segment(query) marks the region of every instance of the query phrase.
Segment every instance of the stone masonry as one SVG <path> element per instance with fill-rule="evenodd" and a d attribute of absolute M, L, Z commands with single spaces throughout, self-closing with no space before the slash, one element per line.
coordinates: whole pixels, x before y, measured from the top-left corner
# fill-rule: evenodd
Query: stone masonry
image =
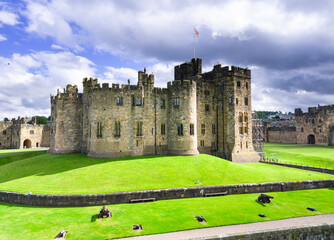
<path fill-rule="evenodd" d="M 167 88 L 154 88 L 154 74 L 146 74 L 146 70 L 138 72 L 138 85 L 114 84 L 110 87 L 108 83 L 99 84 L 97 79 L 83 79 L 83 93 L 78 93 L 77 86 L 67 85 L 63 92 L 58 91 L 56 96 L 51 96 L 51 129 L 50 152 L 56 154 L 63 154 L 80 152 L 85 153 L 90 157 L 103 158 L 112 158 L 134 156 L 167 154 L 174 155 L 196 155 L 200 153 L 207 153 L 228 159 L 235 162 L 257 162 L 259 158 L 252 145 L 251 104 L 251 70 L 232 66 L 232 68 L 215 65 L 210 72 L 202 73 L 202 59 L 194 59 L 175 67 L 175 73 L 174 80 L 168 83 Z"/>
<path fill-rule="evenodd" d="M 11 121 L 5 122 L 0 122 L 0 149 L 5 149 L 9 148 L 18 149 L 26 148 L 45 147 L 50 147 L 50 127 L 47 125 L 39 125 L 34 123 L 34 118 L 31 122 L 28 117 L 22 118 L 18 117 L 18 119 L 13 118 Z"/>

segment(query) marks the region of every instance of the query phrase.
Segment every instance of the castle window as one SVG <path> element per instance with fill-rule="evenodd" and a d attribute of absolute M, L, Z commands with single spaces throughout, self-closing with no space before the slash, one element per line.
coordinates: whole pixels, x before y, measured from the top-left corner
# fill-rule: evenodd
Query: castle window
<path fill-rule="evenodd" d="M 248 134 L 248 127 L 244 127 L 244 133 L 247 134 Z"/>
<path fill-rule="evenodd" d="M 229 104 L 232 104 L 232 97 L 230 97 L 229 100 Z"/>
<path fill-rule="evenodd" d="M 315 120 L 313 118 L 312 120 L 312 124 L 315 124 Z"/>
<path fill-rule="evenodd" d="M 207 113 L 210 109 L 209 104 L 206 104 L 205 106 L 205 110 Z"/>
<path fill-rule="evenodd" d="M 301 132 L 304 132 L 304 130 L 305 129 L 301 128 Z"/>
<path fill-rule="evenodd" d="M 30 130 L 30 134 L 34 134 L 34 130 Z"/>
<path fill-rule="evenodd" d="M 212 149 L 216 149 L 216 144 L 217 143 L 213 142 L 211 144 Z"/>
<path fill-rule="evenodd" d="M 179 107 L 180 101 L 179 103 L 179 98 L 177 97 L 178 98 L 174 98 L 174 107 Z"/>
<path fill-rule="evenodd" d="M 6 135 L 6 131 L 3 131 L 3 135 Z"/>
<path fill-rule="evenodd" d="M 316 133 L 316 128 L 313 128 L 313 132 Z"/>
<path fill-rule="evenodd" d="M 165 135 L 166 134 L 165 131 L 165 124 L 161 124 L 161 135 Z"/>
<path fill-rule="evenodd" d="M 205 124 L 201 124 L 201 134 L 203 134 L 204 136 L 205 132 Z"/>
<path fill-rule="evenodd" d="M 17 135 L 19 135 L 19 129 L 17 132 Z"/>
<path fill-rule="evenodd" d="M 241 87 L 241 82 L 239 81 L 237 81 L 237 87 L 241 88 L 239 87 Z"/>
<path fill-rule="evenodd" d="M 142 122 L 137 122 L 137 136 L 142 136 Z"/>
<path fill-rule="evenodd" d="M 190 135 L 194 135 L 194 125 L 192 122 L 190 125 Z"/>
<path fill-rule="evenodd" d="M 205 140 L 200 140 L 200 146 L 203 147 L 205 146 L 204 141 Z"/>
<path fill-rule="evenodd" d="M 103 126 L 102 122 L 97 122 L 97 138 L 102 138 L 102 126 Z"/>
<path fill-rule="evenodd" d="M 248 142 L 246 140 L 246 149 L 248 149 Z"/>
<path fill-rule="evenodd" d="M 245 100 L 245 104 L 247 107 L 248 103 L 248 98 L 246 96 Z"/>
<path fill-rule="evenodd" d="M 216 128 L 215 124 L 212 124 L 212 134 L 216 134 Z"/>
<path fill-rule="evenodd" d="M 239 122 L 242 123 L 243 121 L 243 113 L 241 112 L 239 112 Z"/>
<path fill-rule="evenodd" d="M 117 105 L 122 106 L 123 105 L 123 101 L 122 97 L 117 97 Z"/>
<path fill-rule="evenodd" d="M 239 134 L 243 134 L 243 127 L 239 127 Z"/>
<path fill-rule="evenodd" d="M 322 131 L 321 127 L 319 130 L 320 134 Z"/>
<path fill-rule="evenodd" d="M 248 89 L 248 82 L 246 82 L 246 89 Z"/>
<path fill-rule="evenodd" d="M 319 123 L 323 122 L 321 121 L 323 120 L 319 119 Z"/>
<path fill-rule="evenodd" d="M 248 113 L 245 113 L 244 116 L 244 122 L 248 122 Z"/>
<path fill-rule="evenodd" d="M 137 106 L 141 106 L 142 104 L 142 97 L 136 97 L 136 104 Z"/>
<path fill-rule="evenodd" d="M 238 98 L 236 98 L 236 105 L 238 105 Z"/>
<path fill-rule="evenodd" d="M 178 136 L 183 136 L 183 124 L 178 124 Z"/>
<path fill-rule="evenodd" d="M 121 126 L 119 121 L 118 121 L 116 122 L 115 123 L 115 137 L 120 137 L 121 135 Z"/>
<path fill-rule="evenodd" d="M 160 104 L 161 108 L 165 108 L 165 100 L 163 99 L 161 99 Z"/>
<path fill-rule="evenodd" d="M 240 140 L 240 147 L 242 150 L 242 142 Z"/>

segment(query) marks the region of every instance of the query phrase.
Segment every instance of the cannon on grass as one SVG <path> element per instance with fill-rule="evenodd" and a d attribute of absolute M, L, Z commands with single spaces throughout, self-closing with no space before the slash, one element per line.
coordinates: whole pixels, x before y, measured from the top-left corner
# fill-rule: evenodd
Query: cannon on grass
<path fill-rule="evenodd" d="M 270 196 L 266 194 L 261 194 L 257 199 L 257 201 L 264 203 L 269 203 L 271 202 L 270 198 L 271 199 L 275 198 L 272 196 Z"/>

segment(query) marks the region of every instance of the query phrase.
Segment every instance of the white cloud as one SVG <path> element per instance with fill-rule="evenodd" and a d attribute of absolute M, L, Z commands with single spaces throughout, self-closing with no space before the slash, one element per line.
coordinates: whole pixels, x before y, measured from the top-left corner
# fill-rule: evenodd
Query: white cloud
<path fill-rule="evenodd" d="M 2 74 L 0 76 L 0 119 L 6 117 L 10 118 L 20 116 L 24 116 L 43 115 L 48 116 L 50 113 L 50 94 L 55 95 L 58 88 L 63 88 L 68 84 L 77 85 L 82 91 L 82 78 L 96 75 L 96 70 L 93 62 L 84 57 L 78 56 L 70 52 L 59 52 L 55 53 L 47 52 L 36 52 L 27 55 L 13 54 L 10 58 L 0 57 L 0 70 Z"/>
<path fill-rule="evenodd" d="M 6 41 L 8 39 L 6 37 L 0 34 L 0 43 L 2 41 Z"/>
<path fill-rule="evenodd" d="M 3 10 L 1 10 L 0 13 L 0 24 L 4 24 L 13 26 L 14 25 L 18 24 L 19 23 L 18 19 L 18 15 L 14 14 L 14 13 Z"/>

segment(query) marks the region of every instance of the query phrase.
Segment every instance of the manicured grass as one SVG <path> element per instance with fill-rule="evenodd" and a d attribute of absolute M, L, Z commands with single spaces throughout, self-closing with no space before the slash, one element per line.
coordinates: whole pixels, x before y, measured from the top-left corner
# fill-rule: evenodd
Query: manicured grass
<path fill-rule="evenodd" d="M 42 151 L 46 152 L 48 150 L 41 148 L 30 148 L 28 149 L 4 149 L 0 150 L 0 157 L 3 156 L 18 154 L 29 152 Z"/>
<path fill-rule="evenodd" d="M 297 143 L 283 143 L 269 142 L 265 142 L 265 144 L 264 142 L 265 146 L 278 145 L 297 145 Z"/>
<path fill-rule="evenodd" d="M 267 193 L 274 197 L 271 204 L 259 204 L 255 200 L 259 194 L 232 195 L 219 197 L 182 199 L 133 204 L 124 204 L 108 206 L 113 215 L 110 219 L 95 219 L 102 206 L 77 208 L 54 208 L 23 206 L 0 203 L 0 239 L 53 239 L 58 232 L 64 229 L 70 231 L 65 239 L 102 239 L 151 234 L 198 228 L 255 222 L 329 213 L 334 213 L 334 206 L 332 201 L 334 197 L 334 189 L 311 190 Z M 132 231 L 132 224 L 142 224 L 144 231 Z M 198 215 L 203 216 L 208 222 L 200 224 L 194 217 Z M 316 208 L 317 212 L 312 212 L 306 209 L 308 206 Z M 260 213 L 266 214 L 265 218 L 258 217 Z"/>
<path fill-rule="evenodd" d="M 265 152 L 270 153 L 277 153 L 277 157 L 279 162 L 302 165 L 314 166 L 318 167 L 329 168 L 334 169 L 334 147 L 327 146 L 309 145 L 301 145 L 299 146 L 265 146 Z"/>
<path fill-rule="evenodd" d="M 319 173 L 259 163 L 251 163 L 245 164 L 235 163 L 212 156 L 204 154 L 192 157 L 172 156 L 157 156 L 135 157 L 119 159 L 99 159 L 89 158 L 82 154 L 58 155 L 44 154 L 0 166 L 0 190 L 37 193 L 42 194 L 87 194 L 154 189 L 199 186 L 265 182 L 294 181 L 303 180 L 326 179 L 334 178 L 333 175 Z M 194 184 L 198 179 L 202 184 Z"/>
<path fill-rule="evenodd" d="M 45 154 L 47 150 L 42 150 L 44 151 L 30 152 L 25 152 L 21 153 L 21 152 L 16 154 L 12 154 L 8 156 L 6 155 L 0 156 L 0 166 L 3 165 L 13 162 L 21 160 L 32 157 L 40 155 Z"/>

